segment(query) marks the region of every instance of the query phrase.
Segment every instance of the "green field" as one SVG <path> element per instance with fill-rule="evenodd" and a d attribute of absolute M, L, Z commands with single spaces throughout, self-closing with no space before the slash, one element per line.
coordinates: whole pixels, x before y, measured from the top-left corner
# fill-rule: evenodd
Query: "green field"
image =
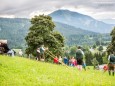
<path fill-rule="evenodd" d="M 109 76 L 107 72 L 106 73 L 102 73 L 104 72 L 98 70 L 94 70 L 91 68 L 86 71 L 82 70 L 82 71 L 77 70 L 77 68 L 63 66 L 49 63 L 41 62 L 36 61 L 20 57 L 16 57 L 0 56 L 0 86 L 115 86 L 115 76 Z"/>

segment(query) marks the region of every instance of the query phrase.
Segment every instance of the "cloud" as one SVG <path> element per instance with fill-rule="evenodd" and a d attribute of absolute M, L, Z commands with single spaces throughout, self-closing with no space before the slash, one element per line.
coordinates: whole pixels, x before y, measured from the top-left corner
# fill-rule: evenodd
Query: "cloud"
<path fill-rule="evenodd" d="M 79 12 L 84 14 L 89 15 L 95 18 L 103 18 L 103 13 L 105 17 L 115 18 L 115 16 L 113 15 L 110 16 L 110 12 L 111 14 L 115 14 L 115 1 L 113 0 L 86 0 L 88 1 L 82 0 L 0 0 L 0 15 L 13 15 L 17 17 L 26 17 L 28 18 L 33 16 L 37 14 L 47 14 L 59 9 L 70 9 L 68 10 Z"/>

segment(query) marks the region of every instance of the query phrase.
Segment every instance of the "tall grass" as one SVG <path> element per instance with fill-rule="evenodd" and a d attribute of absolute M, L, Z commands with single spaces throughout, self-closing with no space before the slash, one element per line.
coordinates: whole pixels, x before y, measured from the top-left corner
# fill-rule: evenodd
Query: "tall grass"
<path fill-rule="evenodd" d="M 61 65 L 52 64 L 43 62 L 40 62 L 24 58 L 20 57 L 16 57 L 0 56 L 0 86 L 115 86 L 115 77 L 111 76 L 110 77 L 106 71 L 106 73 L 102 73 L 104 72 L 98 70 L 94 70 L 91 68 L 86 71 L 82 70 L 82 71 L 77 70 L 77 68 L 63 66 Z"/>

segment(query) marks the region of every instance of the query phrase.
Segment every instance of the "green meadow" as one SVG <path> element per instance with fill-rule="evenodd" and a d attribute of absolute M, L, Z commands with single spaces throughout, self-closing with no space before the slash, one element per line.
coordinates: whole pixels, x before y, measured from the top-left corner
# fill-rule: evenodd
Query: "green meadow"
<path fill-rule="evenodd" d="M 115 86 L 115 76 L 109 76 L 107 72 L 103 73 L 103 71 L 97 70 L 93 70 L 93 68 L 91 67 L 85 71 L 84 70 L 80 71 L 75 67 L 69 67 L 62 65 L 58 65 L 49 63 L 41 62 L 20 57 L 16 57 L 0 56 L 0 86 Z"/>

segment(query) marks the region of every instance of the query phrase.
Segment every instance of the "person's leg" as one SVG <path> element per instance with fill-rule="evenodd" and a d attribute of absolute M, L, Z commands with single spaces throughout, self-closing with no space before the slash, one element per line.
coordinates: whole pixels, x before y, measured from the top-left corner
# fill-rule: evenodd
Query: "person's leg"
<path fill-rule="evenodd" d="M 80 65 L 80 70 L 82 70 L 82 65 Z"/>
<path fill-rule="evenodd" d="M 114 70 L 115 72 L 114 68 L 114 64 L 112 64 L 112 74 L 114 77 Z"/>
<path fill-rule="evenodd" d="M 109 62 L 108 67 L 108 72 L 110 76 L 111 74 L 111 64 Z"/>
<path fill-rule="evenodd" d="M 114 76 L 114 71 L 112 71 L 112 75 Z"/>
<path fill-rule="evenodd" d="M 39 52 L 38 55 L 38 57 L 37 55 L 39 62 L 41 58 L 40 53 Z"/>
<path fill-rule="evenodd" d="M 108 70 L 109 75 L 111 75 L 111 70 Z"/>

